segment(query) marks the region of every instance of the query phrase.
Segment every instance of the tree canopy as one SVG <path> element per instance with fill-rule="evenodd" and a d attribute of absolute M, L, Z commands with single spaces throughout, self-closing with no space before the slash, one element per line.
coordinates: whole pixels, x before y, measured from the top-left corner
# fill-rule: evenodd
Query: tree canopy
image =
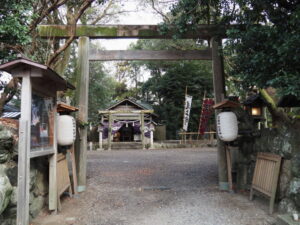
<path fill-rule="evenodd" d="M 121 9 L 122 1 L 118 0 L 83 0 L 75 1 L 59 0 L 51 1 L 37 0 L 39 1 L 27 0 L 22 1 L 16 0 L 5 0 L 1 2 L 0 15 L 0 64 L 16 57 L 20 52 L 23 56 L 43 64 L 46 64 L 53 69 L 59 74 L 76 85 L 75 70 L 76 72 L 76 53 L 77 43 L 74 35 L 75 29 L 70 30 L 70 37 L 65 40 L 58 40 L 51 38 L 47 40 L 39 38 L 37 32 L 37 26 L 41 24 L 63 24 L 72 25 L 69 27 L 75 27 L 78 23 L 85 24 L 92 24 L 105 23 L 117 19 L 117 14 L 127 12 Z M 18 82 L 15 78 L 10 81 L 0 82 L 0 89 L 5 91 L 1 93 L 0 102 L 0 115 L 2 111 L 3 105 L 10 101 L 16 92 Z M 91 84 L 95 86 L 95 82 Z"/>
<path fill-rule="evenodd" d="M 230 74 L 242 80 L 245 87 L 256 86 L 260 88 L 273 87 L 277 89 L 281 95 L 286 95 L 291 94 L 300 97 L 300 47 L 300 29 L 299 25 L 300 13 L 300 4 L 296 1 L 247 1 L 239 6 L 242 10 L 236 17 L 239 22 L 245 25 L 245 31 L 235 29 L 228 32 L 230 38 L 227 43 L 228 47 L 228 52 L 230 55 L 232 68 Z"/>
<path fill-rule="evenodd" d="M 179 34 L 185 32 L 188 27 L 190 28 L 197 24 L 243 24 L 240 29 L 232 29 L 228 30 L 228 41 L 226 42 L 227 58 L 229 58 L 230 69 L 227 74 L 235 77 L 243 82 L 244 88 L 252 89 L 252 87 L 265 88 L 269 86 L 276 88 L 282 95 L 291 94 L 300 97 L 299 81 L 300 51 L 299 53 L 300 40 L 300 30 L 299 25 L 300 9 L 300 5 L 299 1 L 293 0 L 289 1 L 275 0 L 216 0 L 210 1 L 182 0 L 173 6 L 171 11 L 172 19 L 171 24 L 175 25 L 178 28 Z M 165 23 L 163 27 L 168 27 L 170 23 Z"/>
<path fill-rule="evenodd" d="M 236 86 L 235 91 L 246 92 L 259 89 L 269 103 L 268 107 L 274 121 L 281 121 L 286 125 L 288 124 L 294 126 L 296 118 L 292 112 L 291 117 L 283 111 L 277 108 L 273 97 L 287 95 L 293 95 L 300 98 L 300 89 L 299 74 L 300 56 L 299 52 L 300 40 L 299 20 L 300 14 L 300 5 L 299 1 L 293 0 L 220 0 L 207 1 L 186 0 L 182 0 L 173 5 L 171 12 L 172 18 L 169 22 L 167 21 L 161 26 L 164 33 L 171 25 L 176 27 L 178 32 L 178 37 L 188 29 L 195 27 L 198 24 L 211 24 L 222 25 L 239 24 L 239 27 L 232 28 L 227 31 L 227 40 L 222 42 L 225 47 L 224 56 L 225 56 L 226 76 L 227 87 L 234 90 L 234 82 Z M 269 92 L 265 91 L 268 87 L 276 88 L 275 96 L 271 96 Z"/>
<path fill-rule="evenodd" d="M 5 0 L 1 2 L 0 15 L 0 62 L 6 59 L 11 59 L 16 51 L 21 51 L 25 45 L 29 43 L 30 39 L 30 35 L 28 34 L 29 28 L 29 22 L 31 21 L 31 17 L 32 5 L 33 1 L 31 0 L 17 1 L 19 0 Z"/>

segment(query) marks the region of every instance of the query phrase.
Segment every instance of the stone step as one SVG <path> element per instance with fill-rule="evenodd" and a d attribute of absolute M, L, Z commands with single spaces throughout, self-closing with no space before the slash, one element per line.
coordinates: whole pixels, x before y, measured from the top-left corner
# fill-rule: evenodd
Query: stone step
<path fill-rule="evenodd" d="M 114 142 L 113 144 L 112 142 L 111 148 L 115 150 L 128 149 L 142 149 L 142 143 L 138 142 Z"/>

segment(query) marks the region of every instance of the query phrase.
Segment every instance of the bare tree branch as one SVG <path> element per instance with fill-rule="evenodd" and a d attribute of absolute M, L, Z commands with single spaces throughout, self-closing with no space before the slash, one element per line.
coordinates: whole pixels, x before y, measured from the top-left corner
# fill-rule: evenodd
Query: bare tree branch
<path fill-rule="evenodd" d="M 94 0 L 85 0 L 78 11 L 73 20 L 73 24 L 71 26 L 71 35 L 67 40 L 63 46 L 61 47 L 56 51 L 54 53 L 50 58 L 47 63 L 47 64 L 50 68 L 55 62 L 55 61 L 62 52 L 66 50 L 73 41 L 75 38 L 76 29 L 76 25 L 78 21 L 87 8 L 91 5 Z"/>
<path fill-rule="evenodd" d="M 57 9 L 61 6 L 67 2 L 67 0 L 56 0 L 55 3 L 51 4 L 50 7 L 49 7 L 45 10 L 43 10 L 40 12 L 39 13 L 40 16 L 30 24 L 29 29 L 29 33 L 31 33 L 42 20 L 53 11 Z M 44 9 L 44 7 L 43 5 L 41 9 Z"/>
<path fill-rule="evenodd" d="M 96 18 L 91 24 L 94 25 L 102 19 L 104 18 L 107 12 L 112 5 L 113 1 L 114 0 L 109 0 L 108 4 L 100 15 L 97 17 Z"/>
<path fill-rule="evenodd" d="M 155 7 L 155 5 L 154 0 L 151 0 L 152 8 L 160 15 L 164 18 L 165 22 L 170 23 L 170 19 L 163 13 Z"/>
<path fill-rule="evenodd" d="M 13 45 L 2 42 L 0 42 L 0 50 L 7 49 L 9 49 L 14 51 L 19 52 L 19 53 L 24 51 L 24 46 L 20 45 Z"/>
<path fill-rule="evenodd" d="M 4 105 L 10 101 L 16 93 L 17 92 L 18 82 L 18 78 L 12 78 L 9 82 L 5 87 L 4 90 L 1 95 L 0 100 L 0 114 L 4 113 L 3 112 L 3 109 Z"/>

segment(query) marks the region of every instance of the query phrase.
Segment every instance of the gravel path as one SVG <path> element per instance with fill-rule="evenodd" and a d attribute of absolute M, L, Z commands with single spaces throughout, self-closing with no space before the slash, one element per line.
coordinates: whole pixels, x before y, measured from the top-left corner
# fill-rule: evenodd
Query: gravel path
<path fill-rule="evenodd" d="M 217 184 L 217 152 L 213 149 L 176 149 L 174 150 L 149 150 L 88 152 L 88 181 L 87 192 L 80 194 L 80 198 L 65 198 L 62 205 L 63 211 L 57 215 L 48 215 L 44 213 L 32 223 L 36 225 L 50 225 L 54 224 L 71 225 L 270 225 L 276 220 L 268 215 L 268 202 L 255 200 L 251 203 L 248 199 L 248 194 L 232 194 L 225 192 L 219 192 Z"/>

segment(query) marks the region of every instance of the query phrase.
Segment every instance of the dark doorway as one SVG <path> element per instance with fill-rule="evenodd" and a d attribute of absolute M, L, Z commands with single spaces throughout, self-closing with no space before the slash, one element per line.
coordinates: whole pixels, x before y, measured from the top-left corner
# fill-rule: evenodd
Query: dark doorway
<path fill-rule="evenodd" d="M 134 129 L 132 125 L 128 124 L 124 124 L 119 131 L 120 133 L 120 141 L 123 142 L 130 142 L 134 140 Z"/>

